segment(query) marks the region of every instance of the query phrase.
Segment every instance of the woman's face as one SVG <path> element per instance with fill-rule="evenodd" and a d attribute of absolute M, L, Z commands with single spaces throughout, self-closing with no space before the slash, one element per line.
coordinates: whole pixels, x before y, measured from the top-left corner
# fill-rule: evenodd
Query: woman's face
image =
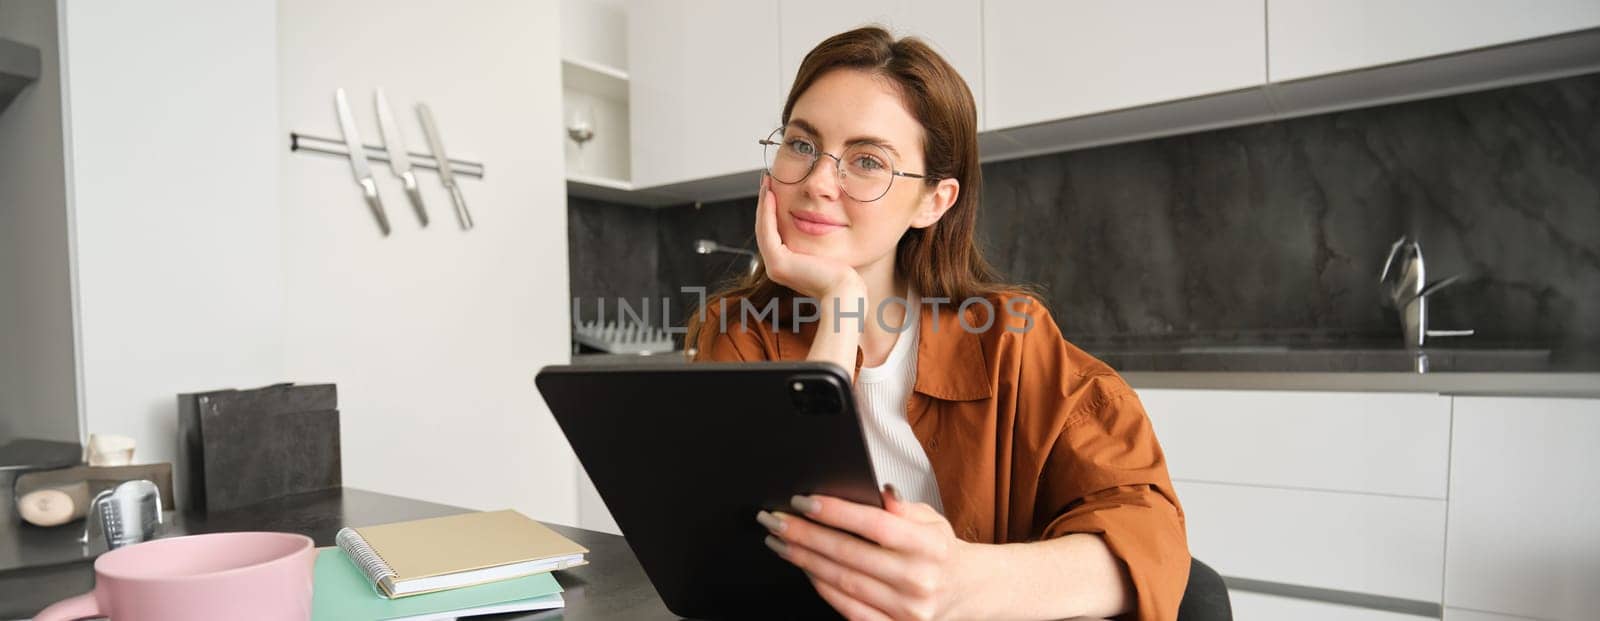
<path fill-rule="evenodd" d="M 953 203 L 959 188 L 955 180 L 942 180 L 933 188 L 922 179 L 893 176 L 886 195 L 866 203 L 847 194 L 839 177 L 835 158 L 821 153 L 842 157 L 856 145 L 875 145 L 888 156 L 893 170 L 919 174 L 925 173 L 922 145 L 923 127 L 906 108 L 892 81 L 860 70 L 840 69 L 822 75 L 796 100 L 782 138 L 788 146 L 801 139 L 819 153 L 812 171 L 797 183 L 782 183 L 775 179 L 771 184 L 776 200 L 779 232 L 786 246 L 798 253 L 835 259 L 860 269 L 884 260 L 892 261 L 896 245 L 908 228 L 932 226 Z M 872 161 L 857 157 L 857 165 L 878 166 Z M 851 162 L 845 162 L 847 176 Z"/>

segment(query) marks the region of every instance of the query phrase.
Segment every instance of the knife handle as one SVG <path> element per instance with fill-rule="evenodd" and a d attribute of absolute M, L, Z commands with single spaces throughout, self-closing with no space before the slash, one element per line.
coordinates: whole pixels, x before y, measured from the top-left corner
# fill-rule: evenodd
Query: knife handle
<path fill-rule="evenodd" d="M 408 170 L 401 175 L 404 189 L 414 209 L 422 227 L 427 227 L 429 223 L 429 218 L 422 200 L 417 181 L 414 173 Z"/>
<path fill-rule="evenodd" d="M 370 177 L 359 180 L 365 199 L 377 221 L 382 235 L 386 237 L 390 235 L 391 229 L 374 181 Z"/>
<path fill-rule="evenodd" d="M 473 220 L 468 210 L 463 196 L 458 185 L 450 184 L 449 189 L 451 196 L 462 230 L 471 230 L 474 226 Z"/>

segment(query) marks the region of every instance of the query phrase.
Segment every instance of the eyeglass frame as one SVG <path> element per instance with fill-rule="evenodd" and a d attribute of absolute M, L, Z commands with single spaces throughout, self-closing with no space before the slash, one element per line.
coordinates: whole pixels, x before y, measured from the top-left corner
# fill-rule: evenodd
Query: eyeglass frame
<path fill-rule="evenodd" d="M 780 180 L 771 174 L 771 166 L 766 163 L 763 155 L 764 171 L 774 180 L 787 185 L 793 185 L 805 181 L 814 170 L 817 162 L 825 155 L 835 160 L 835 174 L 840 183 L 840 188 L 842 192 L 844 175 L 842 157 L 823 151 L 819 147 L 806 172 L 800 179 L 790 182 Z M 878 197 L 868 200 L 851 197 L 859 202 L 874 202 L 886 196 L 893 185 L 894 177 L 902 177 L 925 180 L 931 179 L 928 175 L 901 171 L 897 169 L 897 164 L 892 155 L 881 147 L 877 147 L 885 151 L 885 156 L 890 165 L 890 181 Z M 774 129 L 765 139 L 758 140 L 758 144 L 764 147 L 773 147 L 782 148 L 784 143 L 771 140 L 772 136 L 781 132 L 785 129 L 782 127 Z"/>

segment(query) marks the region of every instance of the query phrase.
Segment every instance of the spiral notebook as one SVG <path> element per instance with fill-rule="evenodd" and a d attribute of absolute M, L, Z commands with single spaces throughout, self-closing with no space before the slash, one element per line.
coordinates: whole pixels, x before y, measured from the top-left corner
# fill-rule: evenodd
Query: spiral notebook
<path fill-rule="evenodd" d="M 551 574 L 545 573 L 395 599 L 383 597 L 340 548 L 319 548 L 316 562 L 311 621 L 442 621 L 481 615 L 563 608 L 562 588 Z"/>
<path fill-rule="evenodd" d="M 465 514 L 367 527 L 341 529 L 336 536 L 336 542 L 384 596 L 394 598 L 496 581 L 583 565 L 588 550 L 541 524 L 515 511 L 504 510 Z"/>

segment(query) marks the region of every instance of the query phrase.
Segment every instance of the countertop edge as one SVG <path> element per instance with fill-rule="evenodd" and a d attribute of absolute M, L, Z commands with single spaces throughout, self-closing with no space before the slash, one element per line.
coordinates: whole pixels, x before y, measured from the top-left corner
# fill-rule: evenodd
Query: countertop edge
<path fill-rule="evenodd" d="M 1454 396 L 1489 396 L 1600 399 L 1600 372 L 1445 372 L 1433 373 L 1328 371 L 1322 372 L 1196 371 L 1118 371 L 1134 389 L 1273 390 L 1290 391 L 1369 392 L 1399 392 L 1440 394 Z M 657 363 L 669 364 L 685 362 L 679 351 L 670 354 L 649 356 L 617 354 L 578 354 L 572 356 L 570 364 L 601 366 L 619 364 Z"/>
<path fill-rule="evenodd" d="M 1455 396 L 1492 396 L 1600 399 L 1600 373 L 1561 373 L 1547 372 L 1511 373 L 1439 373 L 1427 374 L 1376 372 L 1265 372 L 1129 371 L 1120 374 L 1135 389 L 1269 390 L 1296 391 L 1434 393 Z"/>

